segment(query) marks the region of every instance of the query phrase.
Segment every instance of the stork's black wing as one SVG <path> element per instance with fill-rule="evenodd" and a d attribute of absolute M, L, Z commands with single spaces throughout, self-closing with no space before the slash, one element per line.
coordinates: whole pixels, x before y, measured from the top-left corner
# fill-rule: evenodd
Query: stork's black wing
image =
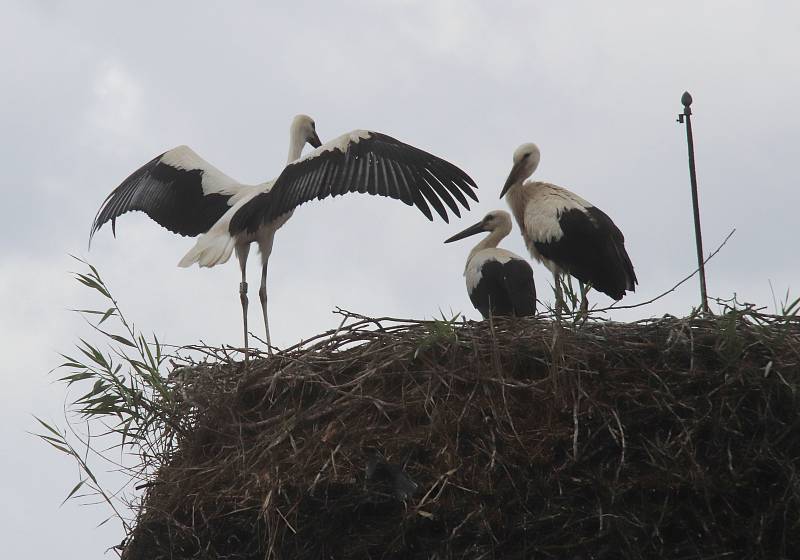
<path fill-rule="evenodd" d="M 621 299 L 626 291 L 634 291 L 637 280 L 633 267 L 624 245 L 624 235 L 604 211 L 590 205 L 585 211 L 575 208 L 563 211 L 559 217 L 559 226 L 564 234 L 558 240 L 547 242 L 535 242 L 534 245 L 541 255 L 555 262 L 564 270 L 581 281 L 590 283 L 592 287 L 617 300 Z"/>
<path fill-rule="evenodd" d="M 503 265 L 505 285 L 513 311 L 513 316 L 522 317 L 534 316 L 536 312 L 536 291 L 532 268 L 527 261 L 519 259 L 512 259 Z"/>
<path fill-rule="evenodd" d="M 507 316 L 526 317 L 535 315 L 536 307 L 536 294 L 532 268 L 524 259 L 511 259 L 503 263 L 489 258 L 481 267 L 480 271 L 481 277 L 477 284 L 469 293 L 470 300 L 486 319 L 490 316 Z"/>
<path fill-rule="evenodd" d="M 448 216 L 445 204 L 455 215 L 460 216 L 459 204 L 469 210 L 467 196 L 477 201 L 475 182 L 463 171 L 454 165 L 431 154 L 383 134 L 357 129 L 321 146 L 300 159 L 286 166 L 270 191 L 256 196 L 242 207 L 231 220 L 230 231 L 234 235 L 242 231 L 253 232 L 263 224 L 269 222 L 308 201 L 355 192 L 384 196 L 400 200 L 409 205 L 416 205 L 429 219 L 433 219 L 429 204 L 447 222 Z"/>
<path fill-rule="evenodd" d="M 180 146 L 158 156 L 134 172 L 109 194 L 97 214 L 91 227 L 90 238 L 109 220 L 115 233 L 115 219 L 128 211 L 143 211 L 152 219 L 162 226 L 175 233 L 186 236 L 196 236 L 207 231 L 229 208 L 229 200 L 241 185 L 208 163 L 187 146 Z"/>

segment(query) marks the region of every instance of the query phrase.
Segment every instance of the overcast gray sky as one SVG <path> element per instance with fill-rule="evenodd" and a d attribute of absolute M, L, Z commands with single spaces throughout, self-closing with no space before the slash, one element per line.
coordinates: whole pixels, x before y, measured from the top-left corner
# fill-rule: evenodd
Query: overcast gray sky
<path fill-rule="evenodd" d="M 417 211 L 395 201 L 355 195 L 303 206 L 277 235 L 271 264 L 270 311 L 273 340 L 282 347 L 336 325 L 335 305 L 366 314 L 421 318 L 459 311 L 476 320 L 460 274 L 473 240 L 443 246 L 442 240 L 506 204 L 497 197 L 519 143 L 536 141 L 543 155 L 536 177 L 566 186 L 605 210 L 622 229 L 641 284 L 629 304 L 652 297 L 692 270 L 695 260 L 684 129 L 675 122 L 683 90 L 691 90 L 705 243 L 710 252 L 734 226 L 738 232 L 708 267 L 709 293 L 772 306 L 769 281 L 779 293 L 798 288 L 797 234 L 800 72 L 800 3 L 787 1 L 583 2 L 486 2 L 458 0 L 302 2 L 84 2 L 4 0 L 0 24 L 0 147 L 3 157 L 0 281 L 2 349 L 0 516 L 6 558 L 98 558 L 123 535 L 115 523 L 95 528 L 109 513 L 101 506 L 58 505 L 77 480 L 76 468 L 25 432 L 36 431 L 31 412 L 60 423 L 64 393 L 48 372 L 88 329 L 67 309 L 99 303 L 71 279 L 71 253 L 87 258 L 98 267 L 133 322 L 172 344 L 241 342 L 237 267 L 232 263 L 210 270 L 178 269 L 175 265 L 193 241 L 173 235 L 138 213 L 119 220 L 116 240 L 104 228 L 88 253 L 85 246 L 91 220 L 107 193 L 132 171 L 162 151 L 186 143 L 227 174 L 247 183 L 276 177 L 286 160 L 289 120 L 299 111 L 313 115 L 323 142 L 356 127 L 390 134 L 460 165 L 479 183 L 481 201 L 470 214 L 452 224 L 430 223 Z M 650 307 L 612 315 L 618 320 L 687 312 L 697 301 L 695 280 Z M 538 291 L 548 299 L 549 272 L 535 264 Z M 503 246 L 526 254 L 516 229 Z M 257 304 L 251 307 L 252 329 L 261 336 Z"/>

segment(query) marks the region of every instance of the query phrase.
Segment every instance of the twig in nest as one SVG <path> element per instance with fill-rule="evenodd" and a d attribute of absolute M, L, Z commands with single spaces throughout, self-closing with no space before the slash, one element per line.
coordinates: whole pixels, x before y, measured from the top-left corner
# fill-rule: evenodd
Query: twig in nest
<path fill-rule="evenodd" d="M 656 296 L 646 301 L 634 304 L 626 305 L 617 305 L 617 302 L 605 308 L 595 309 L 591 311 L 594 313 L 604 312 L 610 310 L 638 308 L 655 302 L 673 292 L 683 284 L 699 273 L 701 267 L 697 267 L 694 271 L 667 290 Z M 737 229 L 733 228 L 716 249 L 703 261 L 703 265 L 710 261 L 725 245 Z"/>

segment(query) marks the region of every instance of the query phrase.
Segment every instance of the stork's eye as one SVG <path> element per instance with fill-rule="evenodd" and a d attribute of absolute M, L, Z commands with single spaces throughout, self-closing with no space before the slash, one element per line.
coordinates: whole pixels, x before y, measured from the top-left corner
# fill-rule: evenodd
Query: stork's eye
<path fill-rule="evenodd" d="M 526 153 L 523 155 L 523 159 L 527 158 L 531 155 L 530 153 Z"/>

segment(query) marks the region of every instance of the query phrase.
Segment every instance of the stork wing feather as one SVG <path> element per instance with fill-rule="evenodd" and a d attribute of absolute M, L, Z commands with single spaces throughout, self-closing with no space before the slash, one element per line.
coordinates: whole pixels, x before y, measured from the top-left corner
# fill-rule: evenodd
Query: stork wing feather
<path fill-rule="evenodd" d="M 108 195 L 94 219 L 89 240 L 109 220 L 115 233 L 115 219 L 128 211 L 143 211 L 152 219 L 162 226 L 175 233 L 186 236 L 196 236 L 207 231 L 230 207 L 230 198 L 242 187 L 239 183 L 221 172 L 186 146 L 179 146 L 158 156 L 134 172 Z"/>
<path fill-rule="evenodd" d="M 504 277 L 505 287 L 509 297 L 513 310 L 513 316 L 522 317 L 534 316 L 536 311 L 536 291 L 532 268 L 528 262 L 522 259 L 512 259 L 504 265 Z"/>
<path fill-rule="evenodd" d="M 589 206 L 583 210 L 573 208 L 562 212 L 559 218 L 559 223 L 564 235 L 556 241 L 543 242 L 534 241 L 535 248 L 546 258 L 554 261 L 563 269 L 581 281 L 591 283 L 594 288 L 617 300 L 623 297 L 626 291 L 634 291 L 638 282 L 630 259 L 624 246 L 624 237 L 621 231 L 603 211 L 593 206 Z"/>
<path fill-rule="evenodd" d="M 454 165 L 431 154 L 383 134 L 364 130 L 355 130 L 323 145 L 294 162 L 287 165 L 270 191 L 257 195 L 237 212 L 230 224 L 230 233 L 234 235 L 243 231 L 252 232 L 310 200 L 356 192 L 389 197 L 417 207 L 428 219 L 433 220 L 430 206 L 447 222 L 448 216 L 446 205 L 455 215 L 460 216 L 459 204 L 469 210 L 468 197 L 477 201 L 475 182 L 463 171 Z"/>

